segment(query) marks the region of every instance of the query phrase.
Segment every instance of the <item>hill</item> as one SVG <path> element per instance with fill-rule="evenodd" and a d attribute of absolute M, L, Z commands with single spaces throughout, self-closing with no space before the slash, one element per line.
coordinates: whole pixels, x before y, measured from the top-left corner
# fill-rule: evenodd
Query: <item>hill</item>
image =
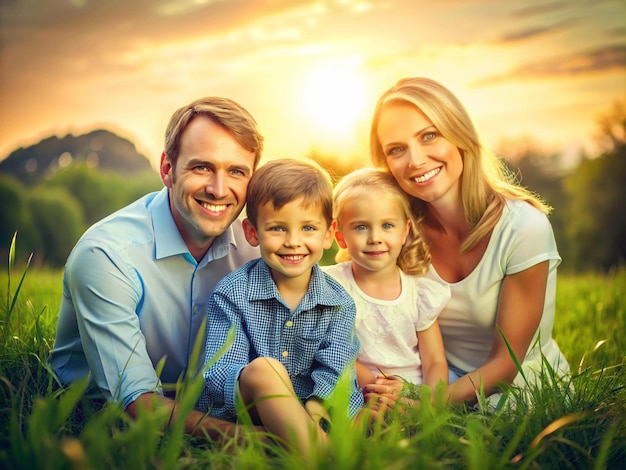
<path fill-rule="evenodd" d="M 84 164 L 91 167 L 96 167 L 109 171 L 126 174 L 132 174 L 151 170 L 150 163 L 144 155 L 138 153 L 133 143 L 107 130 L 100 129 L 82 135 L 76 136 L 69 134 L 61 138 L 54 136 L 43 139 L 38 143 L 26 148 L 20 148 L 12 152 L 7 158 L 0 162 L 0 174 L 10 175 L 28 186 L 36 185 L 45 177 L 60 168 L 75 164 Z"/>

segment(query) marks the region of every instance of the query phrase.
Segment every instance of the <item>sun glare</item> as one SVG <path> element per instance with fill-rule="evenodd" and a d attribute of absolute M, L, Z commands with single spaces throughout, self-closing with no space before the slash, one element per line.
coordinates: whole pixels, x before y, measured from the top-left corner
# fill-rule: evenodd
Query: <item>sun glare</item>
<path fill-rule="evenodd" d="M 305 78 L 301 92 L 303 111 L 308 121 L 320 132 L 330 136 L 337 136 L 347 133 L 353 133 L 359 121 L 363 117 L 367 96 L 366 96 L 364 79 L 358 68 L 351 64 L 328 64 L 315 66 Z"/>

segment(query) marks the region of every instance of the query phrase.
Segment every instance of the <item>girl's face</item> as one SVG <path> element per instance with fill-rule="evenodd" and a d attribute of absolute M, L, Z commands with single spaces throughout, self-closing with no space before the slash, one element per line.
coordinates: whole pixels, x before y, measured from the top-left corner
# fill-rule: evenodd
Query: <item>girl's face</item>
<path fill-rule="evenodd" d="M 463 169 L 463 162 L 459 149 L 443 137 L 432 123 L 418 108 L 408 103 L 389 103 L 381 110 L 377 130 L 379 139 L 389 168 L 401 187 L 409 194 L 428 203 L 436 204 L 448 201 L 452 204 L 458 204 L 460 197 L 460 180 Z"/>
<path fill-rule="evenodd" d="M 370 271 L 382 271 L 388 269 L 395 269 L 396 261 L 409 233 L 410 221 L 406 218 L 401 204 L 394 196 L 383 191 L 371 191 L 356 197 L 352 197 L 344 202 L 336 236 L 337 242 L 341 248 L 347 248 L 352 260 L 355 269 L 364 269 Z"/>

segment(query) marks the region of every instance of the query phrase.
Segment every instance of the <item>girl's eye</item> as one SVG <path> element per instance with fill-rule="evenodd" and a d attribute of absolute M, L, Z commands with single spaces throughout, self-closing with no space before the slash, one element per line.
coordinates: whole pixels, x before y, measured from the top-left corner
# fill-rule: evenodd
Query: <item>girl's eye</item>
<path fill-rule="evenodd" d="M 359 231 L 363 231 L 367 230 L 367 229 L 366 225 L 362 224 L 358 224 L 360 225 L 355 226 L 355 230 Z"/>
<path fill-rule="evenodd" d="M 393 228 L 394 226 L 393 224 L 389 223 L 384 223 L 382 227 L 384 228 L 382 229 L 388 230 Z"/>
<path fill-rule="evenodd" d="M 315 227 L 310 225 L 306 225 L 308 226 L 304 226 L 302 230 L 306 232 L 314 231 L 315 229 Z"/>

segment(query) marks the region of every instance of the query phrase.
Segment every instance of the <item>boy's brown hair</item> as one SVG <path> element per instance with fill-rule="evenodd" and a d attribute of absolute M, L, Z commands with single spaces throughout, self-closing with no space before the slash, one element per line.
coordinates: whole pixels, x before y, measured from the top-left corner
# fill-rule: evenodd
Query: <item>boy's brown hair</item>
<path fill-rule="evenodd" d="M 246 199 L 246 207 L 247 217 L 255 227 L 258 219 L 258 210 L 260 206 L 271 203 L 274 209 L 278 210 L 286 204 L 302 197 L 305 207 L 315 206 L 320 208 L 328 227 L 332 224 L 333 199 L 331 178 L 327 171 L 314 161 L 302 159 L 279 159 L 267 162 L 254 172 L 248 184 Z"/>

